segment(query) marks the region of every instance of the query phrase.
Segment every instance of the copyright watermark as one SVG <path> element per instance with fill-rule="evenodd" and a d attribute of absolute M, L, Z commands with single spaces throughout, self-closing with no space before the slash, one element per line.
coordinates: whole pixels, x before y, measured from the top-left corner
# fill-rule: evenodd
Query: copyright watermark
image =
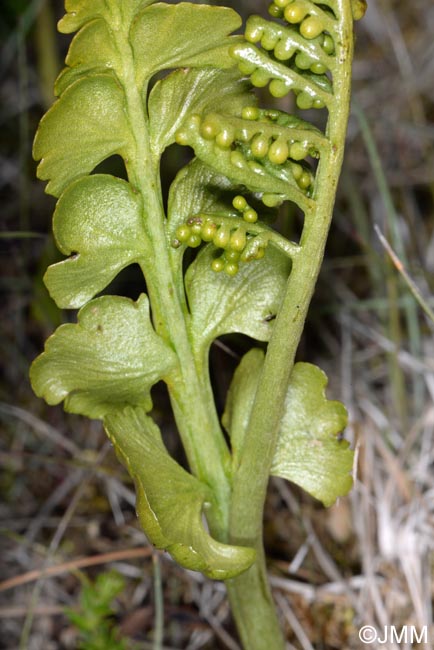
<path fill-rule="evenodd" d="M 367 645 L 375 643 L 382 645 L 386 645 L 393 642 L 400 643 L 428 643 L 428 625 L 419 629 L 415 626 L 405 626 L 401 627 L 391 626 L 386 626 L 380 630 L 370 625 L 366 625 L 359 629 L 359 638 L 361 642 Z"/>
<path fill-rule="evenodd" d="M 362 642 L 366 644 L 370 644 L 376 641 L 378 636 L 378 633 L 375 627 L 368 625 L 364 625 L 359 631 L 359 638 Z"/>

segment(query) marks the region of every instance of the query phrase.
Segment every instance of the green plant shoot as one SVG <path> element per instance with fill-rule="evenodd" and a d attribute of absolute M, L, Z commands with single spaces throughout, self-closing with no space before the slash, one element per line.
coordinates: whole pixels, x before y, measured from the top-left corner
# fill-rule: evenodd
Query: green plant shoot
<path fill-rule="evenodd" d="M 351 488 L 352 451 L 339 435 L 346 426 L 346 408 L 325 398 L 326 377 L 316 366 L 293 362 L 323 256 L 342 161 L 349 108 L 354 19 L 363 16 L 365 0 L 272 0 L 269 20 L 253 15 L 246 23 L 244 36 L 234 35 L 243 22 L 233 9 L 189 3 L 168 4 L 151 0 L 66 0 L 66 14 L 59 24 L 61 32 L 76 33 L 54 90 L 59 98 L 41 121 L 33 146 L 40 179 L 48 181 L 47 192 L 58 198 L 53 224 L 56 243 L 67 259 L 48 268 L 44 281 L 59 308 L 80 310 L 76 324 L 60 325 L 30 369 L 33 390 L 50 404 L 62 403 L 68 411 L 101 420 L 118 456 L 135 481 L 139 522 L 151 543 L 169 553 L 181 565 L 226 582 L 233 613 L 245 650 L 280 650 L 285 647 L 267 582 L 262 541 L 262 511 L 270 474 L 295 482 L 328 506 Z M 229 333 L 241 333 L 269 346 L 253 348 L 243 357 L 233 377 L 222 420 L 218 417 L 210 381 L 209 350 L 215 339 Z M 161 380 L 167 385 L 175 420 L 188 461 L 189 472 L 170 457 L 152 413 L 151 388 Z M 174 143 L 192 148 L 195 157 L 179 171 L 170 188 L 166 210 L 163 199 L 160 166 L 163 152 Z M 140 265 L 146 289 L 137 300 L 101 294 L 122 269 L 134 263 Z M 297 205 L 305 217 L 300 242 L 289 241 L 270 225 L 270 216 L 287 200 Z M 267 87 L 273 97 L 294 96 L 298 115 L 258 106 L 253 87 Z M 128 181 L 92 171 L 113 154 L 123 157 Z M 326 128 L 323 132 L 302 117 L 307 109 L 327 112 Z"/>
<path fill-rule="evenodd" d="M 79 607 L 75 609 L 67 609 L 65 613 L 71 624 L 75 626 L 79 632 L 78 650 L 128 650 L 131 646 L 120 635 L 112 618 L 114 613 L 112 602 L 123 590 L 125 586 L 123 576 L 113 571 L 100 574 L 93 583 L 84 578 L 79 600 Z"/>

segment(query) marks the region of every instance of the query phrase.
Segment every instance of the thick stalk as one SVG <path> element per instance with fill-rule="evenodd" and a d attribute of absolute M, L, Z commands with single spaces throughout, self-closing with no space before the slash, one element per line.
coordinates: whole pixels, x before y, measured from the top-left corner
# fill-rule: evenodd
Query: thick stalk
<path fill-rule="evenodd" d="M 117 45 L 122 55 L 123 64 L 122 79 L 126 94 L 127 112 L 135 142 L 135 155 L 127 164 L 129 179 L 141 194 L 144 207 L 143 218 L 153 253 L 152 259 L 144 263 L 143 269 L 145 274 L 155 329 L 176 352 L 178 359 L 178 371 L 168 384 L 169 391 L 178 428 L 191 470 L 201 480 L 211 486 L 215 499 L 214 507 L 209 511 L 210 521 L 214 534 L 223 540 L 227 535 L 230 487 L 226 468 L 229 468 L 229 452 L 220 428 L 213 404 L 210 405 L 195 363 L 188 335 L 185 318 L 169 258 L 168 245 L 165 229 L 165 219 L 160 184 L 159 158 L 151 153 L 147 116 L 143 103 L 141 90 L 136 86 L 134 61 L 127 34 L 117 33 Z"/>
<path fill-rule="evenodd" d="M 316 206 L 313 214 L 306 214 L 300 253 L 294 259 L 291 274 L 268 348 L 261 378 L 256 395 L 241 456 L 241 461 L 234 478 L 230 526 L 230 542 L 255 547 L 258 551 L 258 563 L 245 573 L 227 583 L 233 613 L 245 650 L 284 650 L 284 641 L 277 620 L 263 562 L 262 541 L 262 526 L 263 508 L 269 476 L 285 399 L 296 352 L 302 334 L 307 313 L 321 265 L 332 215 L 337 185 L 343 158 L 346 128 L 349 113 L 351 65 L 353 47 L 351 6 L 348 0 L 340 0 L 336 3 L 340 18 L 337 37 L 337 65 L 334 71 L 334 100 L 331 106 L 327 134 L 330 144 L 328 152 L 323 154 L 317 171 L 314 198 Z"/>
<path fill-rule="evenodd" d="M 231 611 L 236 623 L 237 629 L 245 650 L 283 650 L 284 642 L 275 606 L 268 583 L 264 550 L 261 536 L 258 536 L 256 550 L 257 555 L 255 564 L 247 571 L 237 578 L 227 581 L 226 584 Z"/>

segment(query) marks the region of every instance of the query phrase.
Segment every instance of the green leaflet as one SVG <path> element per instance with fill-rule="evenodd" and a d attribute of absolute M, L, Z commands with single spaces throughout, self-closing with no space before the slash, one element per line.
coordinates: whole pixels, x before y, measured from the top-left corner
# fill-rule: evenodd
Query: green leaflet
<path fill-rule="evenodd" d="M 264 360 L 264 351 L 258 348 L 252 348 L 248 353 L 244 355 L 234 374 L 226 399 L 225 410 L 222 417 L 222 423 L 226 430 L 230 435 L 231 447 L 234 467 L 237 467 L 240 461 L 244 437 L 248 427 L 251 410 Z"/>
<path fill-rule="evenodd" d="M 123 29 L 128 29 L 134 57 L 137 67 L 136 83 L 140 87 L 160 70 L 176 67 L 213 65 L 223 69 L 233 67 L 233 61 L 228 52 L 229 44 L 239 42 L 239 38 L 227 39 L 228 35 L 239 27 L 241 22 L 239 16 L 230 9 L 185 3 L 174 5 L 159 3 L 151 6 L 147 3 L 133 3 L 123 8 L 125 15 L 122 21 Z M 98 6 L 98 1 L 92 10 L 86 9 L 88 18 L 67 15 L 60 23 L 62 30 L 73 31 L 81 27 L 71 44 L 66 61 L 67 67 L 56 82 L 56 93 L 59 94 L 78 77 L 93 72 L 110 69 L 116 73 L 120 80 L 124 77 L 123 62 L 116 44 L 116 33 L 119 29 L 119 7 L 112 1 L 113 10 Z M 208 29 L 211 23 L 214 29 Z M 196 38 L 191 39 L 192 32 Z"/>
<path fill-rule="evenodd" d="M 351 472 L 353 461 L 353 453 L 350 449 L 347 441 L 337 439 L 337 435 L 344 429 L 347 423 L 347 413 L 343 404 L 337 401 L 328 401 L 324 394 L 328 378 L 319 368 L 307 363 L 297 363 L 294 367 L 285 404 L 285 410 L 272 466 L 271 473 L 276 476 L 280 476 L 296 483 L 327 506 L 332 505 L 337 498 L 348 493 L 352 486 Z"/>
<path fill-rule="evenodd" d="M 93 418 L 102 418 L 113 409 L 121 408 L 127 405 L 144 405 L 148 410 L 151 406 L 149 391 L 152 385 L 169 374 L 176 364 L 175 354 L 155 332 L 150 321 L 148 297 L 143 294 L 136 302 L 120 297 L 106 296 L 93 300 L 80 310 L 77 324 L 66 324 L 59 327 L 46 343 L 45 351 L 33 362 L 30 374 L 33 390 L 50 404 L 57 404 L 64 400 L 66 410 Z"/>
<path fill-rule="evenodd" d="M 231 41 L 227 40 L 228 35 L 240 27 L 241 20 L 238 14 L 229 8 L 208 6 L 182 2 L 175 5 L 160 3 L 145 8 L 136 15 L 130 34 L 130 38 L 138 70 L 137 83 L 139 87 L 157 71 L 170 68 L 199 66 L 232 67 L 234 62 L 229 55 L 228 48 Z"/>
<path fill-rule="evenodd" d="M 186 289 L 191 312 L 191 334 L 192 344 L 199 355 L 208 348 L 214 339 L 223 334 L 237 332 L 242 333 L 262 341 L 267 341 L 271 334 L 273 319 L 280 305 L 281 295 L 289 274 L 291 263 L 287 256 L 273 247 L 269 248 L 264 259 L 243 264 L 235 277 L 230 277 L 224 273 L 217 274 L 211 270 L 210 265 L 215 249 L 212 245 L 208 245 L 199 254 L 196 260 L 190 265 L 185 278 Z"/>
<path fill-rule="evenodd" d="M 96 18 L 103 18 L 114 23 L 114 25 L 119 27 L 119 23 L 129 23 L 139 9 L 151 4 L 156 0 L 123 0 L 120 2 L 117 0 L 65 0 L 65 8 L 68 13 L 60 20 L 58 26 L 60 32 L 69 33 L 76 31 L 86 23 Z"/>
<path fill-rule="evenodd" d="M 155 152 L 160 153 L 168 146 L 174 142 L 176 132 L 188 115 L 215 110 L 238 113 L 246 105 L 255 101 L 250 94 L 245 80 L 241 79 L 237 70 L 222 70 L 209 68 L 183 69 L 175 71 L 156 83 L 150 94 L 148 105 L 150 119 L 151 143 Z"/>
<path fill-rule="evenodd" d="M 120 458 L 135 481 L 137 496 L 137 513 L 142 527 L 150 541 L 158 548 L 167 550 L 179 564 L 189 569 L 200 571 L 212 579 L 228 579 L 244 571 L 255 561 L 255 551 L 251 548 L 226 545 L 216 541 L 204 530 L 201 511 L 212 503 L 212 495 L 207 486 L 188 473 L 170 457 L 164 445 L 158 427 L 142 409 L 127 408 L 122 412 L 113 412 L 104 419 L 105 428 Z"/>
<path fill-rule="evenodd" d="M 83 305 L 106 287 L 122 268 L 141 259 L 145 265 L 148 254 L 149 246 L 143 223 L 140 196 L 134 192 L 127 182 L 108 175 L 95 175 L 78 180 L 69 186 L 59 199 L 53 219 L 53 229 L 57 246 L 63 254 L 73 256 L 68 259 L 49 267 L 44 279 L 46 285 L 52 297 L 61 308 L 77 308 Z"/>
<path fill-rule="evenodd" d="M 50 180 L 45 191 L 58 197 L 69 184 L 80 177 L 88 174 L 104 159 L 114 154 L 119 154 L 125 158 L 132 147 L 132 135 L 125 114 L 125 100 L 123 90 L 115 79 L 109 75 L 96 75 L 81 79 L 70 86 L 41 120 L 35 139 L 33 151 L 34 158 L 41 161 L 38 167 L 38 177 L 43 180 Z"/>
<path fill-rule="evenodd" d="M 58 77 L 55 84 L 55 93 L 59 97 L 69 85 L 82 76 L 86 76 L 92 73 L 102 73 L 111 70 L 122 70 L 122 61 L 111 35 L 108 23 L 103 18 L 98 18 L 85 25 L 75 36 L 71 43 L 65 62 L 67 66 Z"/>
<path fill-rule="evenodd" d="M 349 449 L 348 441 L 338 440 L 337 436 L 347 425 L 347 413 L 345 408 L 340 402 L 327 400 L 325 393 L 327 382 L 326 375 L 317 367 L 308 363 L 296 363 L 293 370 L 286 398 L 283 418 L 270 474 L 282 477 L 297 484 L 327 506 L 332 505 L 337 498 L 348 493 L 352 485 L 351 473 L 354 453 Z M 239 461 L 263 362 L 263 352 L 257 349 L 252 349 L 243 358 L 235 373 L 228 395 L 227 403 L 223 419 L 224 426 L 230 432 L 235 464 Z"/>
<path fill-rule="evenodd" d="M 106 17 L 110 11 L 109 3 L 104 0 L 65 0 L 65 8 L 68 13 L 59 21 L 58 26 L 59 31 L 65 33 L 71 33 L 77 30 L 83 25 L 95 18 Z"/>

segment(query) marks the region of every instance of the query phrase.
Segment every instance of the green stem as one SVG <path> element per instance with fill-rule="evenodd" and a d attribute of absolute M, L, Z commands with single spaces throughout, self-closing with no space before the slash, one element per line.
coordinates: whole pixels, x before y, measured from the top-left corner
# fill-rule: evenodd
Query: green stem
<path fill-rule="evenodd" d="M 192 352 L 184 313 L 176 289 L 176 281 L 173 276 L 168 253 L 160 195 L 155 195 L 146 184 L 146 179 L 150 176 L 142 176 L 141 189 L 145 194 L 152 219 L 148 219 L 148 229 L 155 257 L 159 264 L 148 265 L 145 271 L 156 331 L 167 340 L 174 349 L 178 357 L 178 372 L 166 382 L 168 387 L 175 418 L 191 470 L 198 478 L 211 487 L 216 501 L 214 511 L 210 511 L 213 531 L 221 540 L 226 537 L 230 488 L 226 468 L 229 468 L 229 452 L 220 428 L 213 401 L 210 403 Z M 200 434 L 200 445 L 197 443 Z"/>
<path fill-rule="evenodd" d="M 265 559 L 265 555 L 261 538 L 258 537 L 259 542 L 256 548 L 257 556 L 255 564 L 247 571 L 240 576 L 226 582 L 227 591 L 231 610 L 236 622 L 238 632 L 245 650 L 281 650 L 284 646 L 277 613 L 268 583 Z"/>
<path fill-rule="evenodd" d="M 167 382 L 176 421 L 191 470 L 198 478 L 211 487 L 215 500 L 214 506 L 209 512 L 211 526 L 215 535 L 223 540 L 227 535 L 227 529 L 230 488 L 228 473 L 230 462 L 229 452 L 220 427 L 213 403 L 209 405 L 209 400 L 193 355 L 187 329 L 186 318 L 171 264 L 165 225 L 166 220 L 164 212 L 160 182 L 159 158 L 153 155 L 150 149 L 148 118 L 143 105 L 141 89 L 136 86 L 134 62 L 127 34 L 119 32 L 117 36 L 117 44 L 123 60 L 123 80 L 126 96 L 127 112 L 135 142 L 135 154 L 127 164 L 129 179 L 141 194 L 144 207 L 143 218 L 152 249 L 152 258 L 142 264 L 152 309 L 153 321 L 157 333 L 164 338 L 178 355 L 178 370 Z M 197 440 L 200 434 L 200 446 Z"/>
<path fill-rule="evenodd" d="M 314 198 L 316 206 L 313 212 L 305 214 L 305 224 L 301 241 L 301 251 L 294 259 L 291 274 L 268 348 L 261 378 L 256 395 L 241 456 L 241 461 L 234 478 L 230 525 L 230 538 L 233 543 L 252 546 L 258 549 L 258 562 L 250 570 L 227 583 L 228 591 L 235 619 L 245 648 L 249 650 L 280 650 L 284 648 L 284 641 L 278 625 L 266 576 L 262 547 L 262 521 L 265 496 L 285 399 L 297 349 L 321 265 L 333 210 L 337 185 L 342 164 L 350 99 L 350 72 L 353 48 L 351 7 L 347 0 L 338 0 L 337 7 L 340 19 L 335 31 L 338 66 L 334 75 L 334 96 L 330 111 L 327 134 L 330 144 L 329 150 L 322 155 L 316 177 Z"/>

